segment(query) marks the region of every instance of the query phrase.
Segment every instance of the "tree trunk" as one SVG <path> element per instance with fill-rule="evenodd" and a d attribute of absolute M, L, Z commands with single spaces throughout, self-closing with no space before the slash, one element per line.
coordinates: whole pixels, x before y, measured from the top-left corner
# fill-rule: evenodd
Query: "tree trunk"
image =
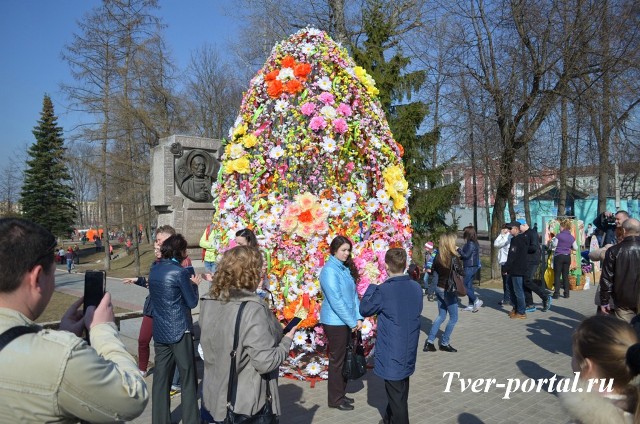
<path fill-rule="evenodd" d="M 558 194 L 559 192 L 557 216 L 566 216 L 567 181 L 568 142 L 568 124 L 567 99 L 564 95 L 560 100 L 561 106 L 561 144 L 560 157 L 559 180 Z"/>

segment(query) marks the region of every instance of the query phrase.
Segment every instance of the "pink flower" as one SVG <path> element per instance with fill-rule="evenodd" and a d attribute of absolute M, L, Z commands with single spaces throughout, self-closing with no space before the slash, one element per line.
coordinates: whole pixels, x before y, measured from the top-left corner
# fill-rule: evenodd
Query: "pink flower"
<path fill-rule="evenodd" d="M 334 101 L 334 97 L 331 93 L 327 92 L 324 92 L 319 95 L 320 102 L 321 101 L 325 104 L 334 104 L 335 100 Z"/>
<path fill-rule="evenodd" d="M 347 130 L 348 128 L 347 124 L 345 120 L 341 118 L 340 118 L 333 120 L 333 127 L 336 132 L 340 134 L 344 134 Z"/>
<path fill-rule="evenodd" d="M 321 116 L 316 116 L 311 119 L 310 123 L 310 127 L 313 131 L 317 131 L 325 128 L 327 124 L 323 117 Z"/>
<path fill-rule="evenodd" d="M 352 110 L 350 106 L 344 103 L 340 103 L 340 104 L 337 109 L 338 113 L 346 117 L 348 117 L 352 115 Z"/>
<path fill-rule="evenodd" d="M 301 106 L 301 112 L 306 116 L 310 116 L 314 113 L 316 106 L 314 103 L 308 102 Z"/>
<path fill-rule="evenodd" d="M 352 172 L 355 168 L 355 164 L 352 162 L 348 162 L 346 166 L 346 170 L 349 172 Z M 335 123 L 334 124 L 335 126 Z"/>

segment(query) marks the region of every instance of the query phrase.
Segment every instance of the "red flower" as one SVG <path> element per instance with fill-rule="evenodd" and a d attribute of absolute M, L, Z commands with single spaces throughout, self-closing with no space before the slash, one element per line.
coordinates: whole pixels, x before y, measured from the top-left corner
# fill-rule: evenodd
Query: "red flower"
<path fill-rule="evenodd" d="M 307 63 L 298 63 L 294 68 L 294 74 L 297 78 L 306 79 L 311 70 L 311 65 Z"/>
<path fill-rule="evenodd" d="M 294 94 L 302 91 L 303 87 L 301 83 L 297 79 L 293 79 L 286 82 L 286 84 L 285 91 L 290 94 Z"/>
<path fill-rule="evenodd" d="M 292 56 L 288 55 L 281 60 L 281 63 L 282 67 L 293 68 L 295 65 L 295 60 Z"/>
<path fill-rule="evenodd" d="M 270 72 L 265 76 L 265 81 L 272 81 L 276 79 L 279 74 L 279 70 L 275 70 Z"/>
<path fill-rule="evenodd" d="M 313 216 L 311 210 L 308 210 L 303 212 L 298 215 L 298 221 L 304 223 L 309 223 L 313 222 Z"/>
<path fill-rule="evenodd" d="M 279 98 L 283 91 L 283 85 L 281 81 L 276 79 L 275 80 L 269 81 L 267 84 L 267 93 L 270 97 L 275 98 Z"/>

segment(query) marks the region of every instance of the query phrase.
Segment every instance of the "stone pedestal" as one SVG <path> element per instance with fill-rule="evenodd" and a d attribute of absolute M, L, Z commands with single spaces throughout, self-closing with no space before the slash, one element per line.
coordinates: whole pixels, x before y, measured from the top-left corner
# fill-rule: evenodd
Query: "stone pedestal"
<path fill-rule="evenodd" d="M 206 227 L 211 221 L 214 210 L 211 200 L 211 182 L 216 180 L 220 164 L 218 160 L 221 144 L 220 140 L 188 136 L 175 135 L 161 139 L 159 145 L 153 148 L 151 154 L 151 203 L 158 213 L 158 226 L 167 225 L 173 226 L 177 232 L 183 234 L 187 240 L 190 248 L 197 248 L 200 238 Z M 200 257 L 193 250 L 189 254 L 196 259 Z"/>

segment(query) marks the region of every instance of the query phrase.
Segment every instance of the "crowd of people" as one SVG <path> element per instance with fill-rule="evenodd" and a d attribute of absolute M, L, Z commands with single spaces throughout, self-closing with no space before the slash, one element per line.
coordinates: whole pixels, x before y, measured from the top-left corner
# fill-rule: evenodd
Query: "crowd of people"
<path fill-rule="evenodd" d="M 81 298 L 63 316 L 59 331 L 45 330 L 33 323 L 49 303 L 54 287 L 56 240 L 47 230 L 27 220 L 9 218 L 0 220 L 0 286 L 0 360 L 4 364 L 10 358 L 20 366 L 3 368 L 0 374 L 0 415 L 16 421 L 102 422 L 135 419 L 144 409 L 149 399 L 145 378 L 148 372 L 150 339 L 154 337 L 155 361 L 152 400 L 152 422 L 171 423 L 170 400 L 173 385 L 180 383 L 183 423 L 223 423 L 229 414 L 282 413 L 278 392 L 278 368 L 289 355 L 297 325 L 285 330 L 259 292 L 264 280 L 264 261 L 255 234 L 249 229 L 238 230 L 235 241 L 201 274 L 196 274 L 186 253 L 187 241 L 169 225 L 155 230 L 155 260 L 147 278 L 124 279 L 126 284 L 136 284 L 149 290 L 138 342 L 138 364 L 126 350 L 115 327 L 110 296 L 107 292 L 98 306 L 83 309 Z M 342 372 L 349 344 L 357 337 L 366 317 L 377 316 L 377 335 L 374 351 L 374 373 L 384 381 L 387 404 L 381 423 L 409 423 L 409 379 L 415 370 L 423 304 L 423 288 L 407 273 L 409 262 L 405 249 L 391 248 L 384 255 L 388 278 L 373 282 L 360 298 L 355 289 L 360 277 L 352 257 L 353 243 L 344 235 L 333 238 L 319 278 L 324 301 L 319 316 L 328 344 L 327 407 L 349 412 L 358 406 L 346 392 L 347 377 Z M 591 422 L 594 414 L 610 414 L 612 422 L 636 422 L 640 419 L 637 377 L 640 372 L 640 346 L 637 333 L 640 290 L 637 265 L 640 261 L 640 222 L 618 211 L 610 229 L 615 238 L 600 252 L 603 262 L 598 314 L 583 321 L 574 333 L 572 366 L 583 378 L 615 378 L 614 392 L 597 399 L 574 394 L 561 400 L 570 415 L 585 424 Z M 473 289 L 473 280 L 481 265 L 476 230 L 471 225 L 463 229 L 464 245 L 456 247 L 456 233 L 441 234 L 437 244 L 425 243 L 426 294 L 433 296 L 439 308 L 422 351 L 458 352 L 450 343 L 458 317 L 457 273 L 469 299 L 465 309 L 476 313 L 483 304 Z M 514 307 L 508 317 L 523 320 L 532 306 L 534 292 L 540 299 L 545 312 L 564 287 L 563 297 L 569 297 L 565 271 L 566 256 L 578 248 L 565 221 L 551 246 L 556 277 L 554 293 L 538 287 L 533 278 L 541 258 L 537 231 L 520 220 L 506 224 L 495 242 L 503 276 L 504 297 L 500 303 Z M 204 367 L 200 408 L 198 400 L 192 309 L 200 303 L 201 351 Z M 211 282 L 210 291 L 200 300 L 198 287 L 204 279 Z M 23 386 L 38 385 L 47 389 L 23 396 Z M 208 233 L 199 241 L 206 257 Z M 448 321 L 436 348 L 435 339 L 448 316 Z M 585 414 L 585 405 L 595 408 L 595 412 Z M 81 336 L 87 330 L 90 346 Z"/>

